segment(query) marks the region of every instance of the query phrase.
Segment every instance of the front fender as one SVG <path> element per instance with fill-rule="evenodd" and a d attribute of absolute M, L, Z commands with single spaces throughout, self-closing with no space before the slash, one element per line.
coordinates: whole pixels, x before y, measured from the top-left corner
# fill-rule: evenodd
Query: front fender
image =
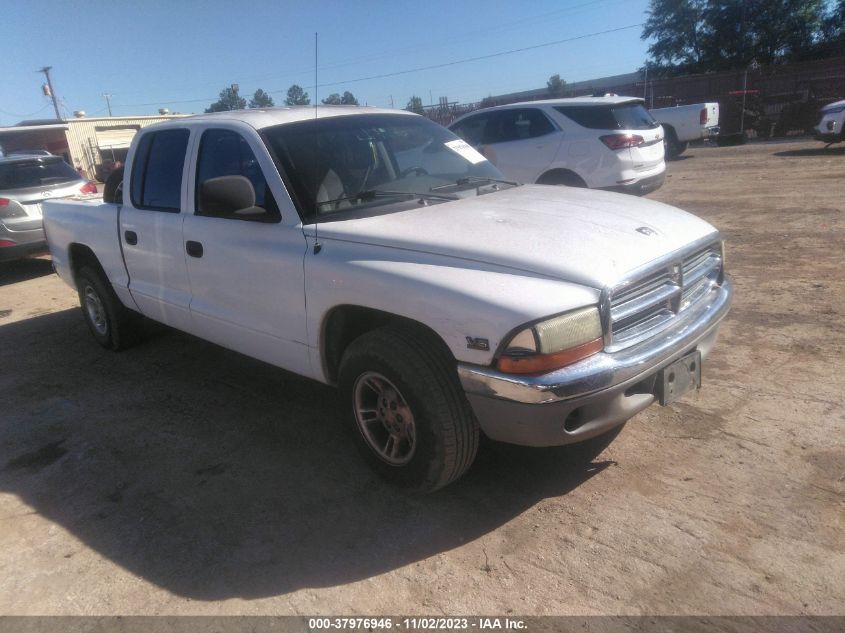
<path fill-rule="evenodd" d="M 522 271 L 474 261 L 401 249 L 321 239 L 322 248 L 316 254 L 309 247 L 305 262 L 308 339 L 309 347 L 319 348 L 324 324 L 332 308 L 343 305 L 360 306 L 407 318 L 422 323 L 440 336 L 458 361 L 488 366 L 504 336 L 522 324 L 571 309 L 598 303 L 600 290 Z M 488 340 L 488 350 L 469 348 L 467 338 Z"/>

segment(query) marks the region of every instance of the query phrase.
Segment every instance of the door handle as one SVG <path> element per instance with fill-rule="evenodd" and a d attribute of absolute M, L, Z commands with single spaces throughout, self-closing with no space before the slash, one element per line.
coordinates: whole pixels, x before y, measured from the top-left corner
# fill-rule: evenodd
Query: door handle
<path fill-rule="evenodd" d="M 137 233 L 128 229 L 124 234 L 126 243 L 130 245 L 137 245 L 138 239 Z"/>
<path fill-rule="evenodd" d="M 185 244 L 187 254 L 192 257 L 199 258 L 203 257 L 203 247 L 202 243 L 195 241 L 188 240 Z"/>

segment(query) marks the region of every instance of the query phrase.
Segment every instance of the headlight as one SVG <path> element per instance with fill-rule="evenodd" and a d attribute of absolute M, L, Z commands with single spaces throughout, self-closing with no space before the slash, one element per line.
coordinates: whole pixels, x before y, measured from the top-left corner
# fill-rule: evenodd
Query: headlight
<path fill-rule="evenodd" d="M 602 350 L 603 346 L 601 321 L 598 308 L 593 306 L 569 312 L 535 324 L 518 331 L 509 341 L 497 363 L 498 369 L 503 372 L 524 374 L 545 372 L 572 364 Z"/>

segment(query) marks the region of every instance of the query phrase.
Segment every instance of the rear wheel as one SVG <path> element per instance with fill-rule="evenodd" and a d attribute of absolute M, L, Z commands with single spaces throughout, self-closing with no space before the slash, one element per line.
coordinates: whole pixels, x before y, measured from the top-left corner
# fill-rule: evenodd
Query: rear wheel
<path fill-rule="evenodd" d="M 665 145 L 665 155 L 669 160 L 674 159 L 681 155 L 688 147 L 688 142 L 683 142 L 679 141 L 676 133 L 673 128 L 666 128 Z"/>
<path fill-rule="evenodd" d="M 469 467 L 476 456 L 479 438 L 479 427 L 458 380 L 453 358 L 434 335 L 415 328 L 388 326 L 370 332 L 355 340 L 344 353 L 339 372 L 339 386 L 356 444 L 372 468 L 391 483 L 423 492 L 436 490 L 459 478 Z"/>
<path fill-rule="evenodd" d="M 86 323 L 95 339 L 102 347 L 116 351 L 128 348 L 136 343 L 142 338 L 143 328 L 143 321 L 140 315 L 126 308 L 122 305 L 108 282 L 100 271 L 90 266 L 82 266 L 76 275 L 76 282 L 80 303 Z"/>

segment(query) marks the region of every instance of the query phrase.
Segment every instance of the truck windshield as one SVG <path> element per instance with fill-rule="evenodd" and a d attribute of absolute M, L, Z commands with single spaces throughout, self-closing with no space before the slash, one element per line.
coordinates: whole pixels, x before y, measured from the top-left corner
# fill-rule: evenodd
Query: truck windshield
<path fill-rule="evenodd" d="M 395 114 L 357 114 L 310 120 L 267 128 L 263 134 L 303 220 L 352 208 L 408 203 L 416 197 L 428 204 L 443 202 L 458 196 L 514 185 L 505 181 L 503 175 L 481 155 L 451 132 L 425 118 Z"/>
<path fill-rule="evenodd" d="M 5 162 L 0 162 L 0 190 L 7 190 L 33 188 L 49 185 L 75 181 L 81 178 L 77 172 L 60 157 L 45 157 L 28 160 L 17 160 Z"/>

